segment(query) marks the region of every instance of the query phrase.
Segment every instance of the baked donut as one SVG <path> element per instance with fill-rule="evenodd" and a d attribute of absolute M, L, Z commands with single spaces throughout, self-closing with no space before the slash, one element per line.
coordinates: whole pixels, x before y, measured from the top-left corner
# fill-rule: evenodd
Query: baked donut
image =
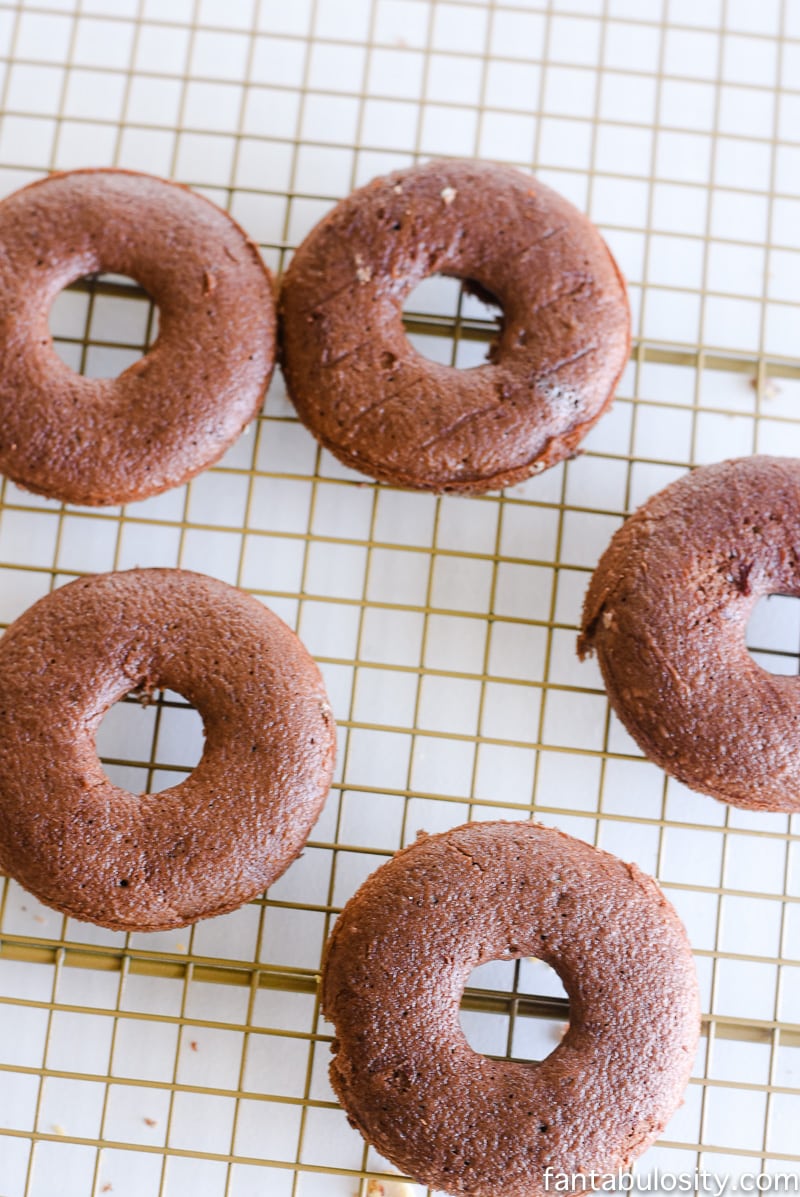
<path fill-rule="evenodd" d="M 376 179 L 337 205 L 308 236 L 296 253 L 281 286 L 282 364 L 289 392 L 300 416 L 321 443 L 347 465 L 388 483 L 413 489 L 480 493 L 515 483 L 569 456 L 609 405 L 630 351 L 630 320 L 624 280 L 596 228 L 564 198 L 515 168 L 476 161 L 436 161 Z M 428 360 L 411 347 L 402 326 L 403 301 L 424 278 L 437 272 L 465 279 L 474 291 L 494 297 L 503 310 L 503 327 L 486 364 L 465 371 Z"/>
<path fill-rule="evenodd" d="M 291 630 L 254 598 L 216 579 L 177 569 L 138 569 L 78 579 L 38 601 L 12 625 L 0 642 L 0 866 L 45 903 L 71 916 L 119 930 L 162 930 L 235 909 L 270 885 L 300 852 L 329 790 L 336 732 L 322 681 L 313 661 Z M 102 769 L 95 746 L 96 731 L 108 707 L 130 692 L 149 694 L 158 686 L 178 691 L 203 717 L 206 742 L 201 760 L 186 780 L 159 793 L 135 795 L 113 785 Z"/>
<path fill-rule="evenodd" d="M 254 244 L 226 213 L 198 194 L 161 179 L 122 170 L 84 170 L 47 176 L 0 202 L 0 471 L 28 490 L 81 505 L 118 504 L 145 497 L 180 484 L 217 460 L 257 413 L 272 372 L 275 353 L 275 309 L 270 276 Z M 48 324 L 49 308 L 59 292 L 75 279 L 104 270 L 134 277 L 160 308 L 158 340 L 145 355 L 113 380 L 79 376 L 56 355 Z"/>
<path fill-rule="evenodd" d="M 745 645 L 746 625 L 757 602 L 768 593 L 800 596 L 800 460 L 757 456 L 701 467 L 650 498 L 616 533 L 596 569 L 584 601 L 579 656 L 596 652 L 611 703 L 619 718 L 647 756 L 686 785 L 737 806 L 774 811 L 800 811 L 800 688 L 797 678 L 773 675 L 754 662 Z"/>
<path fill-rule="evenodd" d="M 392 1163 L 438 1191 L 494 1197 L 536 1197 L 555 1188 L 555 1173 L 607 1173 L 626 1166 L 656 1138 L 679 1103 L 692 1067 L 699 1030 L 698 992 L 691 951 L 680 921 L 654 881 L 634 867 L 557 831 L 535 823 L 473 823 L 418 840 L 375 872 L 345 907 L 328 944 L 323 970 L 322 997 L 325 1016 L 336 1025 L 330 1078 L 352 1124 Z M 470 1048 L 459 1023 L 459 1002 L 472 969 L 491 960 L 535 956 L 557 970 L 570 998 L 569 1030 L 560 1045 L 540 1063 L 488 1059 Z"/>

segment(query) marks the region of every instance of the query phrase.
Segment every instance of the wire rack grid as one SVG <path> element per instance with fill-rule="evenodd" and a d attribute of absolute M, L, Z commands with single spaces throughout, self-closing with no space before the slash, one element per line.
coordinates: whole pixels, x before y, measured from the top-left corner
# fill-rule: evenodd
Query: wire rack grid
<path fill-rule="evenodd" d="M 322 945 L 337 912 L 362 879 L 404 842 L 469 819 L 535 817 L 636 862 L 659 878 L 691 934 L 703 992 L 703 1039 L 685 1103 L 638 1171 L 707 1169 L 726 1176 L 800 1171 L 800 816 L 752 815 L 689 792 L 646 762 L 608 710 L 597 668 L 576 663 L 574 644 L 581 597 L 598 556 L 628 510 L 691 466 L 745 452 L 800 453 L 800 90 L 800 0 L 291 0 L 0 0 L 0 193 L 59 168 L 114 164 L 183 180 L 233 212 L 278 272 L 299 240 L 337 198 L 376 174 L 433 155 L 475 155 L 532 167 L 600 224 L 629 279 L 636 340 L 615 406 L 588 438 L 583 456 L 504 493 L 470 500 L 409 494 L 373 484 L 322 453 L 297 421 L 277 377 L 258 421 L 216 467 L 174 492 L 120 509 L 81 509 L 37 498 L 5 481 L 0 512 L 0 622 L 5 626 L 41 595 L 82 573 L 142 565 L 197 567 L 251 591 L 296 628 L 324 671 L 342 736 L 335 785 L 305 854 L 266 895 L 233 914 L 180 932 L 123 936 L 61 918 L 6 880 L 0 908 L 0 1191 L 4 1197 L 179 1197 L 364 1197 L 393 1172 L 347 1125 L 326 1080 L 330 1029 L 319 1017 L 317 986 Z M 537 1060 L 558 1042 L 568 1007 L 557 978 L 540 963 L 489 964 L 472 977 L 461 1018 L 473 1045 L 484 1052 Z M 76 370 L 113 376 L 153 340 L 158 313 L 130 279 L 84 279 L 58 299 L 50 322 L 59 352 Z M 109 711 L 97 743 L 108 774 L 133 791 L 162 788 L 189 772 L 203 748 L 200 720 L 177 694 L 144 709 L 127 701 Z M 430 279 L 407 304 L 408 334 L 423 354 L 467 368 L 483 359 L 494 315 L 450 280 Z M 748 630 L 752 653 L 773 672 L 799 672 L 799 604 L 779 595 L 760 605 Z"/>

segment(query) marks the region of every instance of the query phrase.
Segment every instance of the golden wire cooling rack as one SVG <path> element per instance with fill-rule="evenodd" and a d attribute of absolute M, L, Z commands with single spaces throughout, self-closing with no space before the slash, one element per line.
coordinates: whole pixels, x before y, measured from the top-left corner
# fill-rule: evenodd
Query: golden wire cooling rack
<path fill-rule="evenodd" d="M 80 573 L 139 565 L 195 567 L 248 589 L 295 627 L 322 665 L 342 734 L 336 783 L 306 853 L 267 895 L 232 915 L 180 932 L 123 936 L 61 918 L 6 881 L 0 911 L 0 1194 L 4 1197 L 355 1197 L 392 1172 L 348 1127 L 326 1081 L 330 1028 L 318 1017 L 317 984 L 321 947 L 338 910 L 364 877 L 421 827 L 433 832 L 472 818 L 537 818 L 617 853 L 657 875 L 690 931 L 703 989 L 704 1035 L 685 1105 L 637 1168 L 730 1175 L 800 1172 L 800 816 L 741 812 L 684 790 L 646 762 L 609 713 L 596 668 L 575 660 L 577 611 L 593 564 L 627 511 L 692 465 L 754 451 L 800 454 L 800 0 L 46 0 L 0 4 L 0 191 L 4 194 L 52 169 L 115 164 L 175 177 L 202 191 L 237 216 L 275 269 L 334 200 L 376 174 L 432 155 L 475 155 L 533 167 L 601 225 L 629 279 L 636 341 L 614 410 L 593 431 L 580 458 L 499 495 L 468 499 L 408 494 L 374 484 L 336 464 L 299 425 L 277 378 L 259 420 L 219 464 L 184 488 L 117 510 L 76 509 L 3 485 L 0 519 L 0 619 L 5 626 L 38 597 Z M 478 1050 L 537 1060 L 557 1043 L 567 1011 L 562 989 L 546 967 L 528 960 L 484 966 L 470 981 L 462 1022 Z M 130 279 L 87 279 L 59 298 L 50 321 L 60 354 L 78 370 L 113 376 L 137 357 L 154 334 L 155 313 Z M 203 743 L 197 715 L 173 694 L 149 708 L 123 702 L 105 718 L 98 744 L 109 774 L 134 791 L 164 788 L 196 763 Z M 408 333 L 425 355 L 468 367 L 483 358 L 494 315 L 447 280 L 432 279 L 410 298 Z M 779 596 L 759 605 L 748 632 L 754 656 L 773 672 L 799 672 L 800 603 Z"/>

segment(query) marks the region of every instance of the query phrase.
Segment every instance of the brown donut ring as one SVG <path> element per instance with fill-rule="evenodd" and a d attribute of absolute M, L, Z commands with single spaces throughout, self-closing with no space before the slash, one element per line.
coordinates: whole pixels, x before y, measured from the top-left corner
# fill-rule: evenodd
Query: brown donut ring
<path fill-rule="evenodd" d="M 477 493 L 510 485 L 568 456 L 609 405 L 630 351 L 629 313 L 624 282 L 602 238 L 586 217 L 555 192 L 514 168 L 479 162 L 436 161 L 375 180 L 337 205 L 300 246 L 281 286 L 283 370 L 298 414 L 320 441 L 346 464 L 383 481 L 410 488 Z M 497 298 L 504 311 L 503 328 L 486 364 L 464 371 L 427 360 L 412 348 L 402 326 L 403 301 L 424 278 L 437 272 L 466 279 Z"/>
<path fill-rule="evenodd" d="M 69 915 L 115 929 L 154 930 L 180 926 L 236 908 L 269 886 L 299 853 L 328 793 L 334 757 L 334 724 L 318 669 L 295 635 L 257 600 L 215 579 L 181 570 L 145 569 L 82 578 L 52 593 L 25 612 L 0 640 L 0 865 L 43 902 Z M 134 795 L 111 783 L 97 758 L 95 732 L 109 706 L 134 689 L 174 689 L 192 703 L 203 717 L 206 742 L 202 758 L 187 780 L 157 794 Z"/>
<path fill-rule="evenodd" d="M 800 691 L 797 678 L 770 674 L 752 659 L 745 644 L 746 625 L 757 602 L 765 595 L 779 593 L 800 597 L 800 460 L 761 456 L 697 468 L 649 499 L 616 533 L 596 569 L 584 603 L 579 655 L 597 654 L 610 700 L 621 721 L 648 757 L 686 785 L 739 807 L 800 812 Z"/>
<path fill-rule="evenodd" d="M 626 1166 L 656 1138 L 679 1103 L 692 1067 L 699 1030 L 698 992 L 691 951 L 681 923 L 654 881 L 634 867 L 557 831 L 529 823 L 475 823 L 419 840 L 374 873 L 345 907 L 329 942 L 323 973 L 322 1007 L 336 1029 L 330 1078 L 352 1124 L 389 1160 L 431 1188 L 486 1197 L 535 1197 L 546 1192 L 545 1171 L 607 1173 Z M 459 1024 L 458 1005 L 471 970 L 490 960 L 535 956 L 551 965 L 560 975 L 570 997 L 570 1027 L 560 1046 L 537 1064 L 488 1059 L 471 1049 Z"/>
<path fill-rule="evenodd" d="M 244 231 L 224 212 L 199 195 L 161 179 L 122 170 L 87 170 L 49 176 L 9 196 L 0 203 L 0 471 L 28 490 L 78 504 L 95 505 L 129 502 L 180 484 L 217 460 L 257 413 L 274 366 L 275 314 L 270 275 Z M 56 355 L 47 322 L 55 295 L 74 280 L 102 270 L 133 276 L 159 306 L 160 326 L 155 346 L 116 379 L 90 379 L 77 374 Z"/>

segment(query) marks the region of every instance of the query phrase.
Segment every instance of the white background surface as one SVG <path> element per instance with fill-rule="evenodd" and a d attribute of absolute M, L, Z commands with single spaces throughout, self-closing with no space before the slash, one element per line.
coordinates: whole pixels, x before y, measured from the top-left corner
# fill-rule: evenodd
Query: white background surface
<path fill-rule="evenodd" d="M 294 989 L 314 976 L 331 919 L 362 879 L 403 842 L 472 818 L 535 817 L 636 862 L 659 877 L 692 936 L 709 1024 L 685 1105 L 638 1168 L 798 1171 L 800 1036 L 800 816 L 746 814 L 684 790 L 643 759 L 608 711 L 596 666 L 575 660 L 575 627 L 589 573 L 623 515 L 690 466 L 742 453 L 800 451 L 800 90 L 800 0 L 505 0 L 496 4 L 387 0 L 86 0 L 14 5 L 0 0 L 0 191 L 4 194 L 54 168 L 113 164 L 165 174 L 190 184 L 234 213 L 275 270 L 336 199 L 376 174 L 433 155 L 478 155 L 531 167 L 600 223 L 629 280 L 636 343 L 615 407 L 589 437 L 582 457 L 502 494 L 479 499 L 434 498 L 376 486 L 336 464 L 297 422 L 277 376 L 260 419 L 215 468 L 177 491 L 118 510 L 71 509 L 4 484 L 0 517 L 0 620 L 7 624 L 42 594 L 82 572 L 151 564 L 197 568 L 248 588 L 294 626 L 322 665 L 341 731 L 336 784 L 306 853 L 261 901 L 185 932 L 125 937 L 61 919 L 8 882 L 0 912 L 0 1192 L 6 1197 L 83 1197 L 90 1193 L 216 1197 L 352 1197 L 382 1165 L 347 1126 L 326 1081 L 329 1027 L 319 1021 L 313 994 L 257 986 L 280 973 Z M 99 739 L 111 775 L 134 790 L 170 784 L 197 760 L 202 740 L 197 717 L 178 705 L 144 712 L 127 705 L 110 713 Z M 85 372 L 115 374 L 138 356 L 147 330 L 148 304 L 75 292 L 59 299 L 51 322 L 61 353 Z M 488 316 L 448 282 L 430 281 L 410 301 L 420 351 L 466 367 L 482 359 L 484 344 L 459 338 L 460 319 Z M 475 1047 L 536 1058 L 558 1042 L 558 1023 L 475 1012 L 463 1016 Z M 776 597 L 758 609 L 749 638 L 768 669 L 798 673 L 800 603 Z M 474 984 L 501 992 L 550 993 L 553 979 L 540 965 L 491 965 Z M 445 316 L 450 335 L 424 335 L 425 316 Z"/>

